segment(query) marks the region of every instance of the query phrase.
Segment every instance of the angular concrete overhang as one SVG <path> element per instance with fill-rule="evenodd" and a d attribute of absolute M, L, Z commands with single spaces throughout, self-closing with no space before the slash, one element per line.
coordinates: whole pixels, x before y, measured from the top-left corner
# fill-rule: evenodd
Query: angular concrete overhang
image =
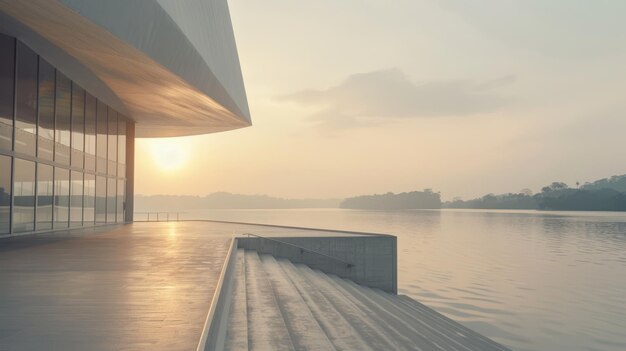
<path fill-rule="evenodd" d="M 161 137 L 195 135 L 229 130 L 249 126 L 251 121 L 228 8 L 226 0 L 132 0 L 0 0 L 0 30 L 21 40 L 66 75 L 103 101 L 136 122 L 136 137 Z"/>

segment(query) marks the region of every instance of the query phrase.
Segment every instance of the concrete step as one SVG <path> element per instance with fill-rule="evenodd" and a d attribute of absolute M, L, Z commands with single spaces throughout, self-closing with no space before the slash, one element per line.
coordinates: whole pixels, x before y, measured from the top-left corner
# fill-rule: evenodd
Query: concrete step
<path fill-rule="evenodd" d="M 358 285 L 351 281 L 323 273 L 300 264 L 294 265 L 290 261 L 267 255 L 260 256 L 254 251 L 237 250 L 232 291 L 232 297 L 228 319 L 225 350 L 309 350 L 324 351 L 365 350 L 474 351 L 511 351 L 479 334 L 451 320 L 410 298 Z"/>
<path fill-rule="evenodd" d="M 246 290 L 245 258 L 244 249 L 238 249 L 237 252 L 232 291 L 232 298 L 229 313 L 225 341 L 225 349 L 236 351 L 248 351 L 248 320 Z"/>
<path fill-rule="evenodd" d="M 302 272 L 303 266 L 298 267 L 287 260 L 278 260 L 282 268 L 298 290 L 313 315 L 337 351 L 358 350 L 373 351 L 368 334 L 363 335 L 354 327 L 355 323 L 350 323 L 335 306 L 337 299 L 329 299 L 322 292 L 318 290 L 318 286 L 308 278 L 306 273 Z"/>
<path fill-rule="evenodd" d="M 464 351 L 476 351 L 488 349 L 493 349 L 494 342 L 484 337 L 480 338 L 473 337 L 469 339 L 464 333 L 460 333 L 456 330 L 449 327 L 443 327 L 429 314 L 418 313 L 411 308 L 407 308 L 406 304 L 400 299 L 396 295 L 392 296 L 379 290 L 371 290 L 367 292 L 375 298 L 377 297 L 390 309 L 394 309 L 401 317 L 404 320 L 417 328 L 434 340 L 438 340 L 446 349 Z M 435 315 L 439 314 L 431 310 Z"/>
<path fill-rule="evenodd" d="M 386 293 L 381 292 L 374 289 L 364 289 L 360 286 L 348 281 L 342 280 L 339 283 L 346 287 L 352 293 L 357 295 L 369 304 L 379 313 L 384 313 L 389 321 L 402 324 L 411 332 L 420 348 L 427 350 L 472 351 L 476 349 L 459 341 L 459 337 L 453 333 L 447 333 L 443 330 L 439 330 L 421 320 L 411 313 L 407 313 L 407 310 L 396 300 L 387 299 Z M 339 278 L 332 277 L 335 281 Z"/>
<path fill-rule="evenodd" d="M 248 344 L 249 350 L 295 350 L 282 314 L 279 308 L 266 273 L 257 252 L 251 251 L 245 251 L 245 271 L 248 320 Z"/>
<path fill-rule="evenodd" d="M 309 278 L 322 294 L 326 296 L 329 301 L 332 301 L 334 306 L 345 318 L 375 350 L 415 350 L 410 339 L 405 337 L 391 326 L 383 325 L 382 321 L 370 310 L 339 286 L 329 279 L 327 275 L 318 271 L 314 271 L 308 267 L 299 265 L 301 273 Z"/>
<path fill-rule="evenodd" d="M 328 339 L 327 335 L 321 328 L 307 305 L 304 301 L 301 295 L 280 265 L 273 256 L 267 255 L 262 255 L 261 258 L 265 272 L 267 273 L 267 279 L 273 289 L 273 293 L 284 320 L 292 342 L 296 350 L 331 351 L 335 349 Z"/>
<path fill-rule="evenodd" d="M 422 335 L 418 333 L 409 325 L 389 311 L 387 311 L 362 293 L 359 289 L 355 289 L 350 285 L 348 281 L 331 275 L 322 275 L 322 277 L 334 285 L 347 296 L 354 300 L 355 304 L 361 309 L 367 312 L 378 328 L 384 331 L 388 335 L 393 336 L 401 345 L 404 349 L 427 351 L 440 351 L 441 348 L 427 339 Z"/>
<path fill-rule="evenodd" d="M 509 349 L 480 334 L 445 316 L 405 295 L 397 295 L 397 301 L 401 304 L 402 308 L 406 308 L 408 312 L 428 323 L 435 328 L 453 333 L 459 336 L 468 343 L 477 344 L 479 350 L 510 351 Z"/>

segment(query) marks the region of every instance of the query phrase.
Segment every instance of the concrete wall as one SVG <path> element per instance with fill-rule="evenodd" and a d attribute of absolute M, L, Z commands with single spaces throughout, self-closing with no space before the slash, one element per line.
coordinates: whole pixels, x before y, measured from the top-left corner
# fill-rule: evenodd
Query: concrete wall
<path fill-rule="evenodd" d="M 302 263 L 326 273 L 349 279 L 359 284 L 397 294 L 397 237 L 385 235 L 367 235 L 365 236 L 310 237 L 278 237 L 274 238 L 238 237 L 238 247 L 246 249 L 255 250 L 260 253 L 270 254 L 278 258 L 288 259 L 295 263 Z M 324 254 L 351 264 L 351 268 L 341 261 L 300 249 L 301 248 L 312 250 Z"/>

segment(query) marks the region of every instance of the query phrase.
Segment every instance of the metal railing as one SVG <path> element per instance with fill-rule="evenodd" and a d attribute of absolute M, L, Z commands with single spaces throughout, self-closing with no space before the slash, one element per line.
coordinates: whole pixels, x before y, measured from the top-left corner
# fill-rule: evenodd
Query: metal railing
<path fill-rule="evenodd" d="M 151 222 L 161 222 L 180 221 L 180 214 L 182 214 L 185 212 L 153 212 L 134 212 L 135 217 L 135 221 L 142 222 L 140 221 Z M 138 215 L 143 215 L 145 219 L 140 219 L 135 216 Z"/>
<path fill-rule="evenodd" d="M 289 246 L 294 247 L 300 250 L 301 255 L 306 252 L 321 256 L 344 264 L 348 268 L 354 267 L 354 264 L 338 258 L 329 255 L 312 249 L 304 248 L 304 247 L 287 242 L 273 238 L 270 238 L 255 234 L 251 233 L 242 233 L 242 235 L 246 235 L 248 237 L 252 236 L 258 238 L 270 241 L 277 242 L 281 244 Z"/>

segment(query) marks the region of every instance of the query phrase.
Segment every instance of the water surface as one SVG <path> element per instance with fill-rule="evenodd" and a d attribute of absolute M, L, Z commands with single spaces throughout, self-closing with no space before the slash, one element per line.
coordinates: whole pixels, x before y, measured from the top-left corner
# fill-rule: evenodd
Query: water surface
<path fill-rule="evenodd" d="M 389 233 L 398 235 L 398 258 L 399 290 L 477 331 L 515 350 L 541 350 L 564 351 L 593 350 L 626 351 L 626 214 L 603 212 L 480 211 L 474 210 L 412 211 L 363 211 L 332 209 L 325 210 L 218 210 L 186 212 L 185 219 L 212 219 Z"/>

